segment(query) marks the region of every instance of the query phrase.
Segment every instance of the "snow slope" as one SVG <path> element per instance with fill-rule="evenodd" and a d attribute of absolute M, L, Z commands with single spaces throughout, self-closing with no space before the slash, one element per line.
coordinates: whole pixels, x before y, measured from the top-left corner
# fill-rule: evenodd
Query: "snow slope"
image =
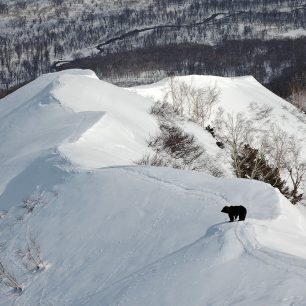
<path fill-rule="evenodd" d="M 196 88 L 201 88 L 216 87 L 220 92 L 218 107 L 222 107 L 227 112 L 231 114 L 235 114 L 239 112 L 245 113 L 248 119 L 255 121 L 259 121 L 263 128 L 268 127 L 270 123 L 275 123 L 280 126 L 289 134 L 295 134 L 303 143 L 306 148 L 306 143 L 304 137 L 306 133 L 306 122 L 297 117 L 296 111 L 295 107 L 290 104 L 286 101 L 268 90 L 262 85 L 252 76 L 238 77 L 229 78 L 212 76 L 205 76 L 194 75 L 190 76 L 175 77 L 174 82 L 184 82 L 191 85 Z M 135 87 L 130 89 L 131 91 L 154 100 L 161 100 L 165 93 L 169 91 L 169 82 L 167 78 L 163 80 L 153 84 Z M 257 117 L 262 109 L 270 109 L 269 117 L 261 122 Z"/>
<path fill-rule="evenodd" d="M 20 90 L 4 99 L 0 102 L 0 137 L 1 141 L 0 154 L 2 172 L 0 186 L 0 191 L 4 192 L 8 184 L 42 156 L 50 154 L 54 151 L 59 151 L 76 164 L 80 163 L 84 167 L 99 167 L 107 165 L 132 164 L 134 160 L 139 159 L 146 148 L 146 140 L 150 132 L 156 131 L 157 125 L 155 121 L 148 113 L 151 102 L 112 85 L 98 80 L 93 72 L 76 70 L 62 73 L 48 74 L 25 86 Z M 24 193 L 29 191 L 27 186 L 26 190 L 19 190 L 11 200 L 6 197 L 0 205 L 0 209 L 8 209 L 16 200 L 16 196 L 25 197 Z"/>
<path fill-rule="evenodd" d="M 8 240 L 9 245 L 5 252 L 4 262 L 11 267 L 15 267 L 15 275 L 23 283 L 24 291 L 20 296 L 12 294 L 8 289 L 2 288 L 3 297 L 0 304 L 6 305 L 12 300 L 17 305 L 144 305 L 293 305 L 304 305 L 306 301 L 305 288 L 306 279 L 305 275 L 306 261 L 305 246 L 301 243 L 305 238 L 305 218 L 274 189 L 262 183 L 235 179 L 229 180 L 212 178 L 202 173 L 194 173 L 175 170 L 134 167 L 117 167 L 73 174 L 56 188 L 56 194 L 44 194 L 44 204 L 18 222 L 3 220 L 9 224 L 1 232 L 1 241 Z M 21 248 L 33 234 L 40 243 L 41 255 L 48 265 L 47 269 L 33 273 L 26 273 L 14 255 L 14 249 Z M 248 220 L 243 223 L 227 223 L 227 217 L 219 212 L 228 203 L 244 204 L 248 209 Z M 282 234 L 282 241 L 273 241 Z"/>
<path fill-rule="evenodd" d="M 166 305 L 306 305 L 306 250 L 304 243 L 306 236 L 305 212 L 302 207 L 292 206 L 277 190 L 266 184 L 250 180 L 217 178 L 201 173 L 162 168 L 133 166 L 133 159 L 144 153 L 147 134 L 156 132 L 157 122 L 147 112 L 153 101 L 99 80 L 89 71 L 72 70 L 43 76 L 0 102 L 1 164 L 3 170 L 1 177 L 0 210 L 8 210 L 0 219 L 0 261 L 24 288 L 21 294 L 0 283 L 0 305 Z M 36 271 L 26 269 L 17 251 L 26 248 L 33 237 L 39 245 L 44 267 Z M 246 222 L 228 223 L 227 216 L 219 212 L 224 205 L 245 205 L 249 211 Z M 27 212 L 21 205 L 24 199 L 37 199 L 33 212 Z M 198 131 L 198 136 L 209 139 L 207 133 Z"/>

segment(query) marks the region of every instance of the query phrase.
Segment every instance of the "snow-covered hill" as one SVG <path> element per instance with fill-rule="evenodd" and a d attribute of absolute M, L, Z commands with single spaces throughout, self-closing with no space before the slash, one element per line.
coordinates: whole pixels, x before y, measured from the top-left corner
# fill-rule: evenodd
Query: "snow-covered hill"
<path fill-rule="evenodd" d="M 8 183 L 43 155 L 51 153 L 58 150 L 75 163 L 79 163 L 85 167 L 95 167 L 132 164 L 134 159 L 138 159 L 146 147 L 146 139 L 149 133 L 155 130 L 157 126 L 153 118 L 147 112 L 151 102 L 136 95 L 97 79 L 91 71 L 70 71 L 66 73 L 50 74 L 42 76 L 36 81 L 26 86 L 12 95 L 2 100 L 0 106 L 0 129 L 2 145 L 0 149 L 2 168 L 1 190 L 4 191 Z M 10 205 L 8 200 L 0 206 L 6 206 Z"/>
<path fill-rule="evenodd" d="M 23 289 L 21 293 L 6 285 L 8 281 L 5 276 L 0 286 L 0 305 L 187 305 L 306 305 L 305 287 L 306 249 L 303 243 L 306 237 L 305 209 L 290 204 L 275 188 L 257 181 L 228 178 L 214 178 L 204 173 L 161 168 L 134 166 L 134 162 L 146 149 L 146 140 L 149 134 L 157 132 L 158 126 L 156 119 L 148 113 L 153 100 L 98 80 L 92 72 L 75 70 L 43 76 L 1 101 L 0 106 L 1 165 L 0 226 L 0 260 L 8 276 L 12 274 Z M 241 79 L 218 79 L 224 95 L 221 104 L 229 97 L 225 90 L 231 90 L 231 99 L 242 102 L 246 98 L 274 105 L 273 117 L 276 121 L 279 110 L 290 114 L 281 107 L 283 102 L 249 78 Z M 228 224 L 227 216 L 219 211 L 226 205 L 245 205 L 248 210 L 247 221 Z M 211 154 L 216 153 L 218 149 L 209 133 L 190 123 L 187 128 L 193 131 Z M 143 95 L 152 95 L 152 90 L 161 84 L 149 88 L 135 89 Z M 33 266 L 33 257 L 40 267 Z"/>
<path fill-rule="evenodd" d="M 175 82 L 189 84 L 196 88 L 203 88 L 216 87 L 220 92 L 219 102 L 218 107 L 223 108 L 226 112 L 234 115 L 240 112 L 245 114 L 246 118 L 258 123 L 263 128 L 268 128 L 272 122 L 280 126 L 289 134 L 294 134 L 301 139 L 306 149 L 306 143 L 304 137 L 306 133 L 306 121 L 305 116 L 300 116 L 296 108 L 283 99 L 268 90 L 262 85 L 252 76 L 238 77 L 228 78 L 212 76 L 202 76 L 194 75 L 192 76 L 175 77 Z M 161 100 L 167 91 L 169 91 L 169 80 L 165 79 L 161 81 L 153 84 L 135 87 L 130 89 L 131 91 L 154 100 Z M 266 116 L 261 113 L 267 112 Z"/>

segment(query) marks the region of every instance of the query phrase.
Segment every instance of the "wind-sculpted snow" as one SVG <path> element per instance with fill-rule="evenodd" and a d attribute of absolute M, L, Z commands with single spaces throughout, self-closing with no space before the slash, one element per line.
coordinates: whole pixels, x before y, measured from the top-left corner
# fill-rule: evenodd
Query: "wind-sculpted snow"
<path fill-rule="evenodd" d="M 148 99 L 98 80 L 91 71 L 72 71 L 44 76 L 5 99 L 0 105 L 1 168 L 0 221 L 0 262 L 16 279 L 22 288 L 21 293 L 0 282 L 0 305 L 132 305 L 181 305 L 306 305 L 306 254 L 304 243 L 306 236 L 306 222 L 304 209 L 291 205 L 274 187 L 257 181 L 238 179 L 214 178 L 204 173 L 161 168 L 132 166 L 133 160 L 142 154 L 146 146 L 146 138 L 157 129 L 156 120 L 147 112 L 152 103 Z M 33 241 L 39 246 L 41 267 L 30 270 L 25 266 L 20 254 Z M 246 222 L 228 223 L 228 216 L 220 211 L 225 205 L 244 205 L 248 211 Z M 205 132 L 197 129 L 199 138 Z M 233 86 L 236 81 L 224 80 Z M 255 81 L 246 79 L 241 84 Z"/>
<path fill-rule="evenodd" d="M 53 94 L 66 106 L 77 112 L 88 111 L 99 111 L 104 113 L 103 118 L 97 122 L 92 128 L 88 129 L 77 142 L 64 144 L 60 148 L 61 151 L 76 163 L 88 168 L 98 168 L 104 166 L 133 164 L 136 160 L 140 159 L 147 146 L 146 141 L 150 134 L 156 133 L 157 128 L 157 124 L 154 118 L 148 114 L 152 102 L 138 95 L 97 79 L 89 78 L 86 76 L 63 74 L 60 78 L 61 86 L 57 87 Z"/>
<path fill-rule="evenodd" d="M 0 149 L 1 167 L 1 175 L 0 190 L 5 191 L 6 186 L 37 159 L 50 150 L 58 150 L 72 161 L 85 167 L 100 167 L 104 165 L 125 164 L 130 164 L 141 156 L 146 147 L 146 139 L 151 131 L 157 129 L 154 119 L 146 112 L 151 103 L 137 95 L 129 93 L 110 84 L 98 80 L 94 73 L 90 71 L 72 70 L 72 71 L 45 75 L 4 99 L 0 106 L 0 133 L 1 145 Z M 12 202 L 5 197 L 2 202 L 0 198 L 0 209 L 8 209 Z"/>
<path fill-rule="evenodd" d="M 74 141 L 80 137 L 84 132 L 102 117 L 103 113 L 98 111 L 86 111 L 77 113 L 66 107 L 52 94 L 52 90 L 60 85 L 57 76 L 50 74 L 42 77 L 13 94 L 4 99 L 0 105 L 0 133 L 1 145 L 0 149 L 1 165 L 1 176 L 0 189 L 3 193 L 7 185 L 35 161 L 51 149 L 68 142 Z M 2 202 L 0 199 L 0 209 L 11 207 L 9 201 Z"/>
<path fill-rule="evenodd" d="M 160 168 L 124 167 L 112 167 L 89 172 L 72 173 L 56 186 L 55 191 L 44 195 L 44 204 L 32 215 L 28 215 L 10 230 L 2 230 L 1 239 L 8 238 L 9 246 L 7 252 L 23 244 L 29 233 L 35 233 L 40 245 L 43 257 L 48 263 L 46 270 L 35 273 L 33 279 L 18 270 L 17 275 L 24 285 L 24 292 L 17 297 L 4 290 L 17 305 L 27 304 L 36 305 L 47 303 L 55 305 L 160 305 L 261 305 L 266 302 L 270 305 L 305 304 L 306 256 L 299 258 L 289 254 L 292 250 L 277 252 L 272 246 L 263 246 L 261 242 L 262 236 L 255 233 L 262 224 L 268 226 L 280 218 L 285 218 L 284 212 L 294 212 L 296 208 L 288 204 L 274 188 L 262 183 L 245 180 L 227 180 L 213 178 L 204 174 Z M 228 223 L 227 216 L 220 212 L 222 206 L 233 204 L 244 204 L 249 209 L 246 222 Z M 286 233 L 292 228 L 305 240 L 305 233 L 290 217 L 281 226 Z M 271 228 L 270 237 L 278 237 L 280 227 Z M 289 246 L 290 241 L 284 239 L 283 243 Z M 6 305 L 7 301 L 1 300 L 0 305 Z M 14 256 L 6 260 L 12 263 Z"/>

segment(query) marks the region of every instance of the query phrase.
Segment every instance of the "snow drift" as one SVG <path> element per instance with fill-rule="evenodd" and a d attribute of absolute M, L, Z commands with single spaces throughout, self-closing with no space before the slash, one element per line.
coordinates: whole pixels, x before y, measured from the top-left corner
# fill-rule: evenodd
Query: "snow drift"
<path fill-rule="evenodd" d="M 277 190 L 266 184 L 250 180 L 214 178 L 206 174 L 162 168 L 132 166 L 133 161 L 145 151 L 147 134 L 156 132 L 157 122 L 147 113 L 153 101 L 98 80 L 92 72 L 75 70 L 43 76 L 0 102 L 1 167 L 2 165 L 0 208 L 3 212 L 0 221 L 0 261 L 23 287 L 22 293 L 0 283 L 1 305 L 155 305 L 306 305 L 306 250 L 303 243 L 306 237 L 306 222 L 303 209 L 291 205 Z M 17 251 L 23 249 L 34 237 L 39 247 L 44 268 L 36 270 L 26 269 Z M 227 223 L 228 217 L 219 211 L 226 205 L 244 205 L 249 209 L 246 222 Z M 22 205 L 23 199 L 38 199 L 33 210 L 27 211 Z M 240 89 L 237 85 L 237 96 Z"/>

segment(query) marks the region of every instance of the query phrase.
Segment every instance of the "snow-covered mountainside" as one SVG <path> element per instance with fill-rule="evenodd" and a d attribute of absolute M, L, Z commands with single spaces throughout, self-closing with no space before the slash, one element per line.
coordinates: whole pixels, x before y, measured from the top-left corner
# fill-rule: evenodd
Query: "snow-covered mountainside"
<path fill-rule="evenodd" d="M 2 100 L 0 104 L 1 174 L 0 217 L 0 305 L 183 305 L 306 305 L 306 249 L 303 243 L 306 237 L 306 215 L 303 207 L 291 205 L 275 188 L 257 181 L 229 178 L 215 178 L 205 173 L 134 165 L 134 161 L 140 157 L 147 148 L 146 139 L 158 131 L 158 121 L 148 112 L 153 102 L 148 96 L 158 95 L 165 82 L 145 87 L 128 90 L 100 81 L 91 71 L 72 70 L 43 76 Z M 231 102 L 232 112 L 242 109 L 244 100 L 271 104 L 273 110 L 272 121 L 286 114 L 291 125 L 295 122 L 290 112 L 282 107 L 284 102 L 270 93 L 251 78 L 227 79 L 194 76 L 185 79 L 199 84 L 210 81 L 218 83 L 222 91 L 220 102 L 224 107 L 227 98 L 237 102 L 237 108 Z M 194 133 L 210 154 L 222 153 L 209 133 L 191 122 L 183 124 L 185 129 Z M 228 217 L 220 212 L 224 205 L 244 205 L 248 210 L 246 222 L 227 223 Z"/>

